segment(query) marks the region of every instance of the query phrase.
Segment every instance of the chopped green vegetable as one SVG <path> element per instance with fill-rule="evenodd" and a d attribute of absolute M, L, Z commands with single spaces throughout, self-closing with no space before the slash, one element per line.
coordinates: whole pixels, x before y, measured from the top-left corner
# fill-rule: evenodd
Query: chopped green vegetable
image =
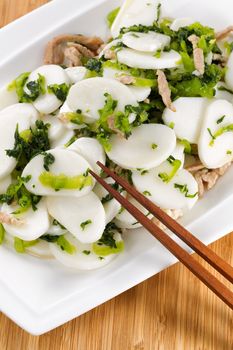
<path fill-rule="evenodd" d="M 114 235 L 116 231 L 121 232 L 119 228 L 113 223 L 109 223 L 106 227 L 104 232 L 100 240 L 96 242 L 92 245 L 93 252 L 97 255 L 102 256 L 107 256 L 111 254 L 116 254 L 122 252 L 124 249 L 124 242 L 122 241 L 117 241 L 114 239 Z"/>
<path fill-rule="evenodd" d="M 67 148 L 76 141 L 78 137 L 75 135 L 76 136 L 72 136 L 70 140 L 65 144 L 66 149 Z"/>
<path fill-rule="evenodd" d="M 151 145 L 152 150 L 153 149 L 154 150 L 158 148 L 158 145 L 154 143 Z"/>
<path fill-rule="evenodd" d="M 124 242 L 122 241 L 116 241 L 116 247 L 110 247 L 101 245 L 97 243 L 93 243 L 92 247 L 93 251 L 96 255 L 104 256 L 108 256 L 112 254 L 117 254 L 121 253 L 124 249 Z"/>
<path fill-rule="evenodd" d="M 142 176 L 148 173 L 150 171 L 146 170 L 142 170 L 141 173 Z"/>
<path fill-rule="evenodd" d="M 185 71 L 190 72 L 188 73 L 192 73 L 195 69 L 193 58 L 191 58 L 187 52 L 180 52 L 181 58 L 182 58 L 182 62 L 184 66 Z"/>
<path fill-rule="evenodd" d="M 27 82 L 30 72 L 25 72 L 27 73 L 23 73 L 16 78 L 13 82 L 8 85 L 8 89 L 9 91 L 16 90 L 16 93 L 18 97 L 18 99 L 20 103 L 25 102 L 27 102 L 26 103 L 35 101 L 40 95 L 44 95 L 46 92 L 46 84 L 45 77 L 38 73 L 38 79 L 34 81 Z M 29 94 L 25 92 L 25 86 L 29 90 Z"/>
<path fill-rule="evenodd" d="M 172 130 L 173 128 L 174 130 L 175 124 L 174 122 L 170 122 L 169 125 L 169 126 Z"/>
<path fill-rule="evenodd" d="M 176 159 L 172 156 L 170 156 L 167 160 L 172 167 L 172 169 L 170 173 L 169 174 L 165 173 L 159 173 L 158 175 L 161 180 L 166 183 L 169 183 L 173 178 L 174 177 L 181 166 L 181 161 L 177 159 Z"/>
<path fill-rule="evenodd" d="M 184 148 L 184 152 L 187 154 L 191 154 L 192 152 L 192 148 L 190 142 L 185 139 L 181 140 L 178 141 L 186 148 Z"/>
<path fill-rule="evenodd" d="M 158 23 L 160 19 L 161 13 L 161 3 L 158 3 L 157 8 L 157 9 L 156 23 Z"/>
<path fill-rule="evenodd" d="M 61 229 L 65 230 L 66 228 L 60 223 L 55 219 L 54 219 L 52 224 L 55 226 L 59 226 Z"/>
<path fill-rule="evenodd" d="M 233 94 L 233 91 L 230 89 L 224 86 L 219 86 L 217 89 L 220 91 L 225 91 L 231 94 Z"/>
<path fill-rule="evenodd" d="M 26 248 L 28 248 L 35 245 L 40 241 L 38 240 L 26 241 L 21 239 L 17 237 L 14 237 L 14 247 L 16 251 L 16 252 L 21 253 L 25 253 Z"/>
<path fill-rule="evenodd" d="M 151 196 L 151 193 L 149 191 L 145 191 L 142 193 L 146 196 Z"/>
<path fill-rule="evenodd" d="M 65 237 L 66 236 L 62 235 L 57 238 L 56 243 L 61 249 L 62 250 L 71 255 L 75 254 L 77 250 L 75 246 L 70 243 Z"/>
<path fill-rule="evenodd" d="M 61 174 L 57 175 L 50 172 L 43 172 L 39 177 L 40 182 L 46 187 L 50 187 L 56 191 L 63 189 L 71 190 L 75 189 L 81 191 L 84 187 L 91 186 L 93 182 L 93 180 L 91 176 L 78 175 L 72 177 L 64 175 L 66 174 Z"/>
<path fill-rule="evenodd" d="M 211 140 L 209 144 L 211 146 L 213 146 L 216 139 L 225 133 L 229 132 L 233 132 L 233 124 L 229 124 L 229 125 L 222 127 L 219 129 L 213 134 L 209 128 L 207 129 L 211 137 Z"/>
<path fill-rule="evenodd" d="M 99 60 L 95 58 L 90 58 L 92 59 L 89 59 L 85 65 L 85 66 L 88 70 L 96 72 L 98 74 L 102 72 L 102 62 Z"/>
<path fill-rule="evenodd" d="M 19 134 L 20 138 L 21 138 L 26 142 L 28 143 L 31 139 L 32 137 L 32 133 L 30 129 L 27 129 L 25 130 L 19 133 L 21 134 Z"/>
<path fill-rule="evenodd" d="M 74 124 L 81 125 L 84 123 L 84 115 L 83 117 L 82 113 L 74 112 L 68 112 L 64 114 L 64 118 L 68 121 L 69 121 Z"/>
<path fill-rule="evenodd" d="M 63 102 L 65 101 L 69 91 L 70 87 L 70 86 L 65 83 L 61 83 L 63 84 L 53 84 L 48 86 L 48 91 L 49 93 L 53 93 L 59 100 Z"/>
<path fill-rule="evenodd" d="M 41 236 L 40 239 L 50 243 L 56 243 L 59 237 L 59 235 L 53 235 L 48 234 Z"/>
<path fill-rule="evenodd" d="M 49 124 L 44 124 L 42 120 L 37 120 L 34 128 L 30 128 L 30 137 L 25 139 L 25 134 L 19 133 L 18 124 L 16 128 L 14 137 L 15 139 L 14 148 L 10 150 L 6 150 L 6 154 L 10 157 L 16 158 L 18 162 L 17 167 L 18 171 L 22 171 L 23 169 L 30 160 L 38 154 L 42 153 L 50 149 L 50 143 L 48 135 L 48 131 L 50 126 Z M 29 131 L 27 129 L 26 134 L 29 135 Z"/>
<path fill-rule="evenodd" d="M 82 253 L 86 255 L 90 255 L 91 251 L 87 250 L 83 250 Z"/>
<path fill-rule="evenodd" d="M 187 184 L 183 185 L 175 183 L 174 186 L 174 188 L 178 189 L 181 193 L 185 195 L 186 198 L 195 198 L 198 194 L 198 192 L 197 192 L 194 194 L 189 194 L 189 190 L 188 189 Z"/>
<path fill-rule="evenodd" d="M 31 206 L 33 210 L 37 210 L 36 204 L 37 205 L 41 199 L 41 197 L 33 194 L 28 191 L 24 185 L 26 183 L 31 179 L 31 176 L 29 176 L 25 178 L 21 177 L 18 177 L 16 181 L 10 185 L 9 186 L 5 194 L 1 194 L 0 197 L 0 202 L 2 203 L 6 203 L 9 205 L 14 202 L 16 202 L 20 207 L 16 212 L 15 210 L 14 214 L 20 214 L 26 211 L 27 211 Z"/>
<path fill-rule="evenodd" d="M 116 242 L 114 238 L 114 235 L 116 231 L 121 233 L 121 231 L 115 224 L 111 222 L 112 223 L 107 224 L 107 225 L 103 234 L 101 238 L 97 243 L 99 245 L 103 245 L 107 246 L 111 248 L 117 248 Z"/>
<path fill-rule="evenodd" d="M 44 158 L 44 165 L 43 165 L 45 170 L 48 171 L 49 171 L 49 166 L 53 164 L 55 161 L 55 157 L 50 153 L 46 153 L 45 151 Z"/>
<path fill-rule="evenodd" d="M 114 21 L 120 10 L 120 7 L 118 7 L 113 10 L 107 15 L 107 19 L 108 27 L 111 28 Z"/>
<path fill-rule="evenodd" d="M 108 202 L 114 198 L 112 195 L 113 194 L 108 193 L 106 196 L 101 199 L 102 204 L 104 204 Z M 111 187 L 116 190 L 120 192 L 120 194 L 123 190 L 124 189 L 120 188 L 119 184 L 115 182 L 112 184 L 110 184 Z"/>
<path fill-rule="evenodd" d="M 0 222 L 0 245 L 4 242 L 5 236 L 5 230 L 2 224 Z"/>
<path fill-rule="evenodd" d="M 228 55 L 230 55 L 233 50 L 233 42 L 230 43 L 226 41 L 224 43 L 225 50 L 226 49 Z"/>
<path fill-rule="evenodd" d="M 19 101 L 22 102 L 28 102 L 35 101 L 40 95 L 44 95 L 46 92 L 46 84 L 45 77 L 40 74 L 38 74 L 38 79 L 35 81 L 31 81 L 26 84 L 27 89 L 30 91 L 30 94 L 28 94 L 24 93 L 24 101 Z"/>
<path fill-rule="evenodd" d="M 227 150 L 227 155 L 232 155 L 232 151 L 231 150 Z"/>
<path fill-rule="evenodd" d="M 218 119 L 216 123 L 218 124 L 222 123 L 226 116 L 227 115 L 224 115 Z"/>
<path fill-rule="evenodd" d="M 89 219 L 87 220 L 86 221 L 81 223 L 80 226 L 83 232 L 85 230 L 88 225 L 92 224 L 92 220 Z"/>

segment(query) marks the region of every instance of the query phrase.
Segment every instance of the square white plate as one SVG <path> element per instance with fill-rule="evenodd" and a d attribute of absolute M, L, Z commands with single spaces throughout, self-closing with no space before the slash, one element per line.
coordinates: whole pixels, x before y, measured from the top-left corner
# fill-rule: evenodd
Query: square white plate
<path fill-rule="evenodd" d="M 177 260 L 144 230 L 138 230 L 127 235 L 125 253 L 103 269 L 91 272 L 79 272 L 70 270 L 53 261 L 42 261 L 28 256 L 18 255 L 3 246 L 0 247 L 0 309 L 20 326 L 32 334 L 38 335 L 48 331 L 78 316 L 130 288 L 164 269 Z M 123 1 L 111 0 L 55 0 L 0 30 L 0 86 L 4 85 L 20 73 L 34 68 L 42 63 L 44 46 L 49 39 L 55 35 L 67 32 L 99 35 L 103 37 L 107 37 L 105 18 L 109 11 L 119 5 Z M 219 181 L 216 187 L 201 200 L 183 222 L 193 233 L 206 243 L 212 242 L 233 230 L 232 208 L 233 204 L 233 168 Z M 192 17 L 218 29 L 223 28 L 233 23 L 233 5 L 231 0 L 223 0 L 219 2 L 214 2 L 210 0 L 163 0 L 164 14 L 173 17 Z"/>

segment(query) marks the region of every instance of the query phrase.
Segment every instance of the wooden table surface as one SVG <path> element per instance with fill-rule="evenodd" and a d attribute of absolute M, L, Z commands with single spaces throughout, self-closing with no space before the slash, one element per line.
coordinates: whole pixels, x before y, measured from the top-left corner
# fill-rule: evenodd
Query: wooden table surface
<path fill-rule="evenodd" d="M 31 336 L 18 327 L 4 315 L 0 313 L 0 350 L 134 350 L 233 350 L 233 315 L 231 311 L 185 268 L 181 264 L 177 264 L 172 267 L 99 307 L 76 319 L 40 337 Z M 46 0 L 0 0 L 0 27 L 47 2 Z M 233 233 L 211 245 L 212 249 L 233 265 Z"/>

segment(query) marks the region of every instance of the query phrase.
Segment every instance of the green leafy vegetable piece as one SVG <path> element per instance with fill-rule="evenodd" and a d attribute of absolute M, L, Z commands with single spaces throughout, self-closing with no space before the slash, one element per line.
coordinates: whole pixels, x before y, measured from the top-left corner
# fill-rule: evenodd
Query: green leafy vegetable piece
<path fill-rule="evenodd" d="M 78 125 L 82 125 L 84 122 L 84 115 L 83 117 L 82 113 L 74 112 L 66 112 L 64 116 L 66 120 L 70 121 L 70 122 Z"/>
<path fill-rule="evenodd" d="M 18 99 L 20 103 L 25 102 L 32 102 L 36 100 L 40 95 L 44 95 L 46 92 L 46 86 L 45 77 L 40 74 L 38 74 L 38 79 L 34 81 L 27 82 L 30 72 L 20 74 L 14 81 L 8 85 L 8 89 L 9 91 L 16 90 L 16 93 L 18 97 Z M 30 93 L 26 93 L 25 90 L 25 85 L 26 87 Z"/>
<path fill-rule="evenodd" d="M 108 27 L 111 28 L 114 21 L 120 10 L 120 7 L 118 7 L 113 10 L 107 15 L 107 19 Z"/>
<path fill-rule="evenodd" d="M 71 255 L 77 252 L 76 247 L 69 242 L 65 237 L 64 235 L 59 235 L 61 236 L 55 235 L 51 235 L 47 234 L 40 237 L 40 239 L 41 239 L 47 242 L 52 243 L 56 243 L 61 249 L 62 250 Z"/>
<path fill-rule="evenodd" d="M 59 238 L 59 235 L 53 235 L 47 234 L 42 236 L 41 235 L 40 239 L 50 243 L 56 243 L 58 238 Z"/>
<path fill-rule="evenodd" d="M 61 83 L 63 84 L 53 84 L 48 86 L 48 91 L 49 93 L 53 93 L 59 100 L 63 102 L 65 101 L 69 91 L 70 87 L 70 86 L 65 83 Z"/>
<path fill-rule="evenodd" d="M 145 191 L 142 193 L 146 196 L 151 196 L 151 193 L 149 191 Z"/>
<path fill-rule="evenodd" d="M 56 243 L 61 249 L 62 250 L 71 255 L 75 254 L 77 250 L 75 246 L 70 243 L 65 237 L 66 236 L 62 235 L 60 236 L 59 236 L 56 242 Z"/>
<path fill-rule="evenodd" d="M 102 257 L 107 256 L 111 254 L 116 254 L 122 252 L 124 249 L 124 242 L 122 241 L 117 241 L 114 239 L 114 235 L 116 231 L 121 232 L 121 230 L 113 223 L 109 223 L 106 227 L 104 232 L 100 240 L 96 242 L 92 245 L 92 249 L 94 253 Z"/>
<path fill-rule="evenodd" d="M 90 255 L 91 251 L 87 250 L 83 250 L 82 253 L 86 255 Z"/>
<path fill-rule="evenodd" d="M 0 245 L 4 242 L 5 236 L 5 230 L 2 224 L 0 222 Z"/>
<path fill-rule="evenodd" d="M 108 202 L 114 198 L 112 195 L 113 194 L 108 193 L 106 196 L 101 199 L 102 204 L 104 204 Z M 110 184 L 111 187 L 116 190 L 120 192 L 120 194 L 123 190 L 119 185 L 119 184 L 115 182 L 112 184 Z"/>
<path fill-rule="evenodd" d="M 33 210 L 37 210 L 36 204 L 37 205 L 41 199 L 41 197 L 33 194 L 28 191 L 24 185 L 25 183 L 29 181 L 31 177 L 29 176 L 25 178 L 22 177 L 18 177 L 16 181 L 9 186 L 5 194 L 1 194 L 0 197 L 0 202 L 3 203 L 7 203 L 9 206 L 14 200 L 20 207 L 18 210 L 13 213 L 15 214 L 20 214 L 26 211 L 27 211 L 31 206 Z"/>
<path fill-rule="evenodd" d="M 112 254 L 117 254 L 121 253 L 124 249 L 124 243 L 123 241 L 119 241 L 115 243 L 116 245 L 117 246 L 113 248 L 111 247 L 100 245 L 98 243 L 94 243 L 92 246 L 93 251 L 96 255 L 103 256 L 108 256 Z"/>
<path fill-rule="evenodd" d="M 81 223 L 80 226 L 83 232 L 85 230 L 88 225 L 92 224 L 92 220 L 89 219 L 87 220 L 86 221 Z"/>
<path fill-rule="evenodd" d="M 218 124 L 222 123 L 226 116 L 227 115 L 224 115 L 218 119 L 216 123 Z"/>
<path fill-rule="evenodd" d="M 42 172 L 44 173 L 40 174 L 39 179 L 43 186 L 52 188 L 57 191 L 61 190 L 62 189 L 74 190 L 75 189 L 82 190 L 84 187 L 91 186 L 93 182 L 93 180 L 91 176 L 79 175 L 71 177 L 64 174 L 61 174 L 57 175 L 50 172 Z"/>
<path fill-rule="evenodd" d="M 14 247 L 16 251 L 16 252 L 21 253 L 25 253 L 26 248 L 28 248 L 35 245 L 39 242 L 39 240 L 25 241 L 17 237 L 14 237 Z"/>
<path fill-rule="evenodd" d="M 233 94 L 233 91 L 230 89 L 224 86 L 219 86 L 217 89 L 220 91 L 225 91 L 231 94 Z"/>
<path fill-rule="evenodd" d="M 176 159 L 172 156 L 171 156 L 166 160 L 171 164 L 172 168 L 171 172 L 169 174 L 167 173 L 159 173 L 158 175 L 161 180 L 166 183 L 169 183 L 173 178 L 176 174 L 179 169 L 180 169 L 181 165 L 181 161 L 177 159 Z"/>
<path fill-rule="evenodd" d="M 188 189 L 187 184 L 183 185 L 175 183 L 174 186 L 174 188 L 178 189 L 181 193 L 185 195 L 186 198 L 195 198 L 198 194 L 198 192 L 197 192 L 194 194 L 189 194 L 189 190 Z"/>
<path fill-rule="evenodd" d="M 184 139 L 183 140 L 179 140 L 179 141 L 184 147 L 184 151 L 186 154 L 190 154 L 192 153 L 192 149 L 191 145 L 188 140 Z"/>
<path fill-rule="evenodd" d="M 180 52 L 181 58 L 182 58 L 182 62 L 184 66 L 185 71 L 192 73 L 195 69 L 193 58 L 191 58 L 187 52 Z"/>
<path fill-rule="evenodd" d="M 102 62 L 99 60 L 95 58 L 90 58 L 92 59 L 89 59 L 85 65 L 85 66 L 88 70 L 93 71 L 99 74 L 100 73 L 102 72 Z"/>
<path fill-rule="evenodd" d="M 6 150 L 6 154 L 10 157 L 14 157 L 18 161 L 16 169 L 21 172 L 28 162 L 34 157 L 38 154 L 42 153 L 50 149 L 50 143 L 48 135 L 48 131 L 51 124 L 44 124 L 42 120 L 37 120 L 34 127 L 24 131 L 20 133 L 18 129 L 18 125 L 17 125 L 14 136 L 15 140 L 14 144 L 14 148 L 10 150 Z"/>
<path fill-rule="evenodd" d="M 233 132 L 233 124 L 229 124 L 229 125 L 222 127 L 219 129 L 213 134 L 209 128 L 207 129 L 212 139 L 211 140 L 209 144 L 211 146 L 213 146 L 216 139 L 221 136 L 225 133 L 229 132 Z"/>
<path fill-rule="evenodd" d="M 53 164 L 55 161 L 55 157 L 50 153 L 46 153 L 45 151 L 44 158 L 44 163 L 43 165 L 45 170 L 48 171 L 49 171 L 49 166 Z"/>
<path fill-rule="evenodd" d="M 226 49 L 228 55 L 230 55 L 233 50 L 233 42 L 230 43 L 226 41 L 224 43 L 225 50 Z"/>
<path fill-rule="evenodd" d="M 156 23 L 158 23 L 160 19 L 161 13 L 161 3 L 158 3 L 157 8 L 157 9 Z"/>

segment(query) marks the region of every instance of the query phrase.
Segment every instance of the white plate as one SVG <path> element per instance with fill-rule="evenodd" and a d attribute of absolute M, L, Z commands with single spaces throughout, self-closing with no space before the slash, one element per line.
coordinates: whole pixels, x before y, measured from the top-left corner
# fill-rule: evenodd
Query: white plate
<path fill-rule="evenodd" d="M 0 309 L 20 326 L 34 335 L 38 335 L 48 331 L 76 317 L 132 287 L 176 262 L 174 257 L 144 230 L 138 230 L 127 235 L 125 253 L 103 269 L 92 272 L 79 272 L 66 269 L 54 261 L 43 261 L 24 255 L 19 255 L 2 246 L 0 248 Z M 0 86 L 6 83 L 23 71 L 27 71 L 41 64 L 45 43 L 53 36 L 60 33 L 76 32 L 86 34 L 98 34 L 105 38 L 107 34 L 104 18 L 109 11 L 119 5 L 122 1 L 112 0 L 55 0 L 0 30 Z M 201 200 L 183 222 L 191 231 L 205 243 L 213 242 L 229 232 L 233 230 L 232 210 L 233 204 L 233 168 L 219 181 L 216 187 Z M 233 9 L 232 0 L 223 0 L 219 2 L 196 0 L 164 0 L 164 13 L 169 16 L 192 17 L 218 29 L 223 28 L 233 23 L 232 13 Z"/>

